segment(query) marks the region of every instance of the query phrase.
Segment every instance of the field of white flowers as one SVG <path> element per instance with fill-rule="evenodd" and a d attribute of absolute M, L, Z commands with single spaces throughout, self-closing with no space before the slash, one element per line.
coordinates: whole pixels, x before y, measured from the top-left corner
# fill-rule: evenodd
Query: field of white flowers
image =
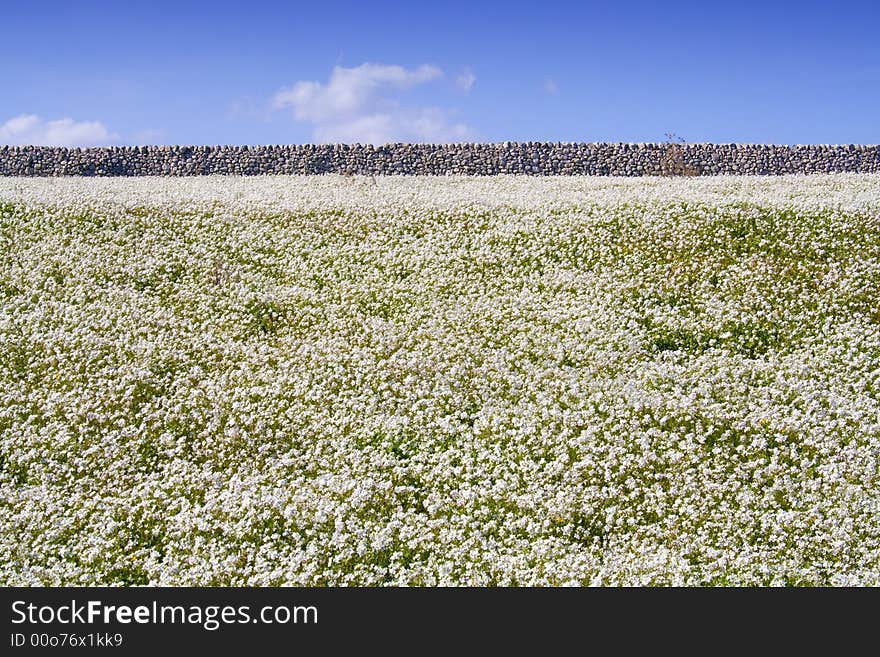
<path fill-rule="evenodd" d="M 296 177 L 149 179 L 0 179 L 0 584 L 327 585 L 801 584 L 826 585 L 880 584 L 880 176 L 836 175 L 771 178 L 634 179 L 489 177 L 405 178 Z"/>

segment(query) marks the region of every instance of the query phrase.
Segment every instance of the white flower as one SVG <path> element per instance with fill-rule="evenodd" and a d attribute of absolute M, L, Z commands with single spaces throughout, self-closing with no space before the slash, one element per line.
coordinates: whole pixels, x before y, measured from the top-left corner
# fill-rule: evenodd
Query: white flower
<path fill-rule="evenodd" d="M 880 584 L 880 315 L 880 177 L 845 174 L 832 176 L 734 177 L 692 179 L 381 177 L 370 187 L 340 176 L 0 180 L 0 584 L 337 585 Z"/>

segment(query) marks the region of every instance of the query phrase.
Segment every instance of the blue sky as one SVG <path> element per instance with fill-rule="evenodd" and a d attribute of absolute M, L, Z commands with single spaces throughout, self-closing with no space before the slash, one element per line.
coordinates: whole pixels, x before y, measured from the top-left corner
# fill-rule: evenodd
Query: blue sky
<path fill-rule="evenodd" d="M 269 144 L 318 142 L 465 141 L 663 141 L 668 131 L 694 142 L 811 143 L 880 143 L 880 2 L 854 0 L 773 2 L 649 1 L 573 2 L 308 2 L 164 2 L 52 2 L 9 2 L 2 10 L 0 49 L 0 144 Z"/>

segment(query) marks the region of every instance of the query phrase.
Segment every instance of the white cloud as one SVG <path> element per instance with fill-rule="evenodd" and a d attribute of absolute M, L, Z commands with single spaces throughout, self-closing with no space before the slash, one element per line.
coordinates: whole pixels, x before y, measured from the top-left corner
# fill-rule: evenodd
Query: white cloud
<path fill-rule="evenodd" d="M 456 83 L 458 87 L 467 92 L 471 89 L 476 80 L 476 77 L 470 67 L 466 67 L 456 79 Z"/>
<path fill-rule="evenodd" d="M 313 124 L 313 140 L 319 143 L 343 142 L 348 143 L 436 142 L 465 141 L 472 133 L 464 124 L 452 122 L 445 111 L 436 107 L 402 106 L 398 99 L 399 92 L 442 78 L 444 72 L 435 66 L 424 65 L 414 69 L 407 69 L 401 66 L 366 63 L 352 68 L 335 66 L 327 82 L 299 81 L 289 88 L 283 89 L 274 96 L 272 106 L 275 110 L 291 108 L 295 119 Z"/>
<path fill-rule="evenodd" d="M 24 114 L 8 120 L 0 126 L 0 143 L 8 145 L 61 146 L 73 147 L 78 146 L 101 146 L 113 144 L 119 140 L 118 135 L 109 132 L 100 121 L 77 122 L 69 118 L 47 121 L 36 115 Z"/>
<path fill-rule="evenodd" d="M 464 123 L 451 123 L 446 114 L 438 108 L 418 108 L 413 110 L 402 110 L 386 113 L 375 113 L 353 118 L 346 121 L 317 124 L 314 131 L 314 138 L 317 143 L 358 143 L 383 144 L 399 142 L 415 143 L 420 142 L 443 143 L 467 141 L 472 135 L 470 130 Z"/>
<path fill-rule="evenodd" d="M 558 94 L 559 90 L 557 83 L 552 79 L 547 79 L 544 85 L 544 89 L 547 94 L 554 95 Z"/>
<path fill-rule="evenodd" d="M 353 68 L 335 67 L 327 84 L 310 81 L 299 81 L 291 88 L 278 92 L 273 101 L 273 108 L 293 107 L 297 119 L 321 122 L 331 118 L 345 118 L 356 115 L 377 102 L 383 89 L 403 89 L 442 77 L 443 73 L 435 67 L 426 65 L 411 71 L 395 65 L 366 64 Z"/>

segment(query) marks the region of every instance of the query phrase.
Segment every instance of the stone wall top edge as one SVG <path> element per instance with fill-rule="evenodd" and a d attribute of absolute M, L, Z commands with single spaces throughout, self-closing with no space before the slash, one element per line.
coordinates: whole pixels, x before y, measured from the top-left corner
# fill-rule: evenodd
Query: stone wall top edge
<path fill-rule="evenodd" d="M 32 145 L 10 145 L 0 144 L 0 150 L 38 150 L 77 151 L 130 151 L 135 149 L 168 150 L 191 149 L 210 150 L 214 149 L 255 150 L 270 148 L 317 149 L 336 148 L 360 148 L 376 150 L 391 148 L 427 148 L 464 147 L 472 148 L 501 147 L 616 146 L 652 148 L 674 145 L 689 147 L 796 148 L 862 148 L 867 149 L 880 148 L 880 143 L 874 144 L 840 143 L 836 144 L 814 143 L 794 144 L 748 142 L 687 142 L 683 143 L 657 142 L 522 142 L 506 141 L 504 142 L 465 142 L 433 143 L 401 142 L 378 145 L 358 143 L 252 144 L 153 144 L 87 147 Z"/>

